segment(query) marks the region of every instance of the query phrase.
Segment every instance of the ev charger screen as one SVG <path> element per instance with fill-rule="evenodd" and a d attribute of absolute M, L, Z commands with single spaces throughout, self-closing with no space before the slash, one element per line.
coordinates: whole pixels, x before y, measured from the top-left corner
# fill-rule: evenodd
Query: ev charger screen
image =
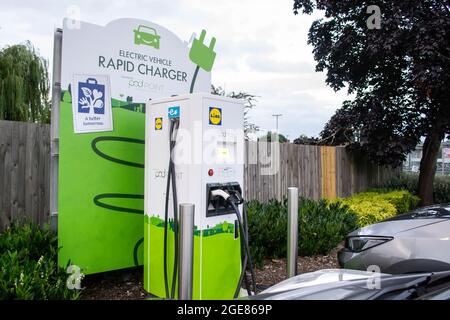
<path fill-rule="evenodd" d="M 216 159 L 218 164 L 231 164 L 235 163 L 236 159 L 236 144 L 235 142 L 231 142 L 219 141 L 217 145 L 216 152 Z"/>

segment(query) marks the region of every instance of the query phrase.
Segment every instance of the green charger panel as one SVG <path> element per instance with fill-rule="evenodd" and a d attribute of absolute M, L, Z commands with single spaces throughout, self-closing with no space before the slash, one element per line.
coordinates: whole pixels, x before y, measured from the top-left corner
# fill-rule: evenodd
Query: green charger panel
<path fill-rule="evenodd" d="M 239 280 L 241 270 L 240 257 L 240 241 L 234 237 L 234 225 L 225 223 L 209 229 L 195 231 L 194 237 L 193 286 L 193 299 L 197 300 L 228 299 L 233 299 L 234 294 Z M 146 217 L 144 226 L 144 289 L 155 296 L 166 298 L 164 279 L 163 250 L 164 228 L 164 221 L 157 217 Z M 168 227 L 167 262 L 169 293 L 171 288 L 174 256 L 174 238 L 173 229 Z M 178 289 L 174 292 L 177 296 Z"/>
<path fill-rule="evenodd" d="M 145 113 L 128 110 L 120 107 L 120 101 L 113 100 L 114 131 L 109 132 L 74 134 L 71 99 L 69 91 L 64 91 L 60 108 L 60 139 L 59 184 L 58 245 L 60 249 L 58 257 L 60 267 L 69 263 L 80 266 L 84 274 L 88 274 L 142 265 L 143 247 L 142 243 L 143 239 L 142 229 L 144 218 L 143 214 L 144 206 L 143 196 L 144 192 L 144 171 L 143 167 L 144 151 Z M 123 140 L 123 137 L 132 140 Z"/>

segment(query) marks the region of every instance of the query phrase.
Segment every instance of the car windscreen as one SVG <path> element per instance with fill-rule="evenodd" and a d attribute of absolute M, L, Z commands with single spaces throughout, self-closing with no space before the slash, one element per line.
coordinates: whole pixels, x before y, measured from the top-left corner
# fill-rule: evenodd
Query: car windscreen
<path fill-rule="evenodd" d="M 431 218 L 429 219 L 444 218 L 450 218 L 450 205 L 446 205 L 432 206 L 427 207 L 419 208 L 410 212 L 406 214 L 401 215 L 385 220 L 386 221 L 404 220 L 409 219 L 424 219 Z"/>

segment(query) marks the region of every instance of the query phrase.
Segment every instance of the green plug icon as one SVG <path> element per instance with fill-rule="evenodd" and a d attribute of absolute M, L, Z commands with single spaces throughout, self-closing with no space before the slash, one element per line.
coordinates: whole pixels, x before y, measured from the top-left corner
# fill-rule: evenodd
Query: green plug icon
<path fill-rule="evenodd" d="M 213 36 L 210 42 L 209 47 L 204 44 L 206 34 L 206 30 L 202 29 L 199 39 L 194 39 L 189 53 L 189 57 L 192 62 L 197 65 L 191 82 L 190 91 L 192 94 L 194 87 L 199 68 L 201 68 L 207 72 L 211 72 L 216 56 L 216 52 L 213 50 L 217 39 Z"/>
<path fill-rule="evenodd" d="M 201 34 L 199 39 L 194 39 L 190 50 L 189 55 L 190 60 L 209 73 L 211 70 L 217 53 L 213 50 L 215 45 L 216 39 L 215 37 L 212 38 L 208 48 L 204 43 L 205 38 L 206 34 L 206 30 L 202 30 Z"/>

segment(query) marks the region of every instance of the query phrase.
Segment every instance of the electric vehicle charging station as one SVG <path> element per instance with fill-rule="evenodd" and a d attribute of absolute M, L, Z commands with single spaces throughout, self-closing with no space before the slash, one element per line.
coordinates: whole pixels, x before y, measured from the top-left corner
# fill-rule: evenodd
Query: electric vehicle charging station
<path fill-rule="evenodd" d="M 145 185 L 144 264 L 144 289 L 154 295 L 164 298 L 175 298 L 177 275 L 177 244 L 178 222 L 177 211 L 179 203 L 191 203 L 195 205 L 195 219 L 193 273 L 193 299 L 232 299 L 238 291 L 242 280 L 241 240 L 243 222 L 239 212 L 243 212 L 242 198 L 244 163 L 244 135 L 243 130 L 244 110 L 242 101 L 209 94 L 198 93 L 178 96 L 148 102 L 146 108 Z"/>

